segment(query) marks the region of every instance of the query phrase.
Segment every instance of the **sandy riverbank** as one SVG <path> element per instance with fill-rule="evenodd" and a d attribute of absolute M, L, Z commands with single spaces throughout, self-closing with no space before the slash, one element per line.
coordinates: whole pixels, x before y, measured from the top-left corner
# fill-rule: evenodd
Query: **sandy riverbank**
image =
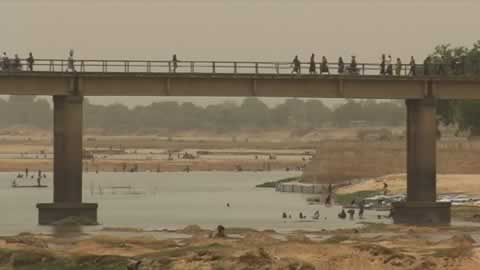
<path fill-rule="evenodd" d="M 141 261 L 142 269 L 146 270 L 155 269 L 221 269 L 244 270 L 249 269 L 306 270 L 323 269 L 348 270 L 352 269 L 373 270 L 395 269 L 408 270 L 445 270 L 449 269 L 474 270 L 480 267 L 480 228 L 440 227 L 435 228 L 388 225 L 370 225 L 360 229 L 328 231 L 279 233 L 272 231 L 258 231 L 246 229 L 226 229 L 227 238 L 212 238 L 214 232 L 193 226 L 173 232 L 167 239 L 159 236 L 161 232 L 146 232 L 135 229 L 110 229 L 92 234 L 75 234 L 41 235 L 23 234 L 11 237 L 0 237 L 0 269 L 20 269 L 24 270 L 43 269 L 89 270 L 126 269 L 126 265 L 133 261 Z"/>

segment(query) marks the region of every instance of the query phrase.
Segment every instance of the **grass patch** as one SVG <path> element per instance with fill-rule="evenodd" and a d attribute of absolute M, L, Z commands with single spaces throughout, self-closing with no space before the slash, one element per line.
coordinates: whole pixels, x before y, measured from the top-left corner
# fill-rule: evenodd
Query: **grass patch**
<path fill-rule="evenodd" d="M 336 194 L 336 202 L 342 205 L 350 205 L 350 204 L 353 200 L 358 201 L 356 202 L 361 201 L 366 198 L 382 194 L 382 192 L 374 190 L 368 190 L 364 191 L 360 191 L 352 193 L 346 194 Z"/>
<path fill-rule="evenodd" d="M 433 254 L 432 255 L 433 257 L 452 258 L 461 258 L 468 257 L 472 256 L 472 251 L 470 248 L 464 247 L 454 247 L 456 248 L 451 248 L 441 249 L 435 250 Z"/>
<path fill-rule="evenodd" d="M 335 235 L 323 241 L 323 243 L 328 244 L 338 244 L 345 241 L 350 240 L 350 237 L 346 235 Z"/>

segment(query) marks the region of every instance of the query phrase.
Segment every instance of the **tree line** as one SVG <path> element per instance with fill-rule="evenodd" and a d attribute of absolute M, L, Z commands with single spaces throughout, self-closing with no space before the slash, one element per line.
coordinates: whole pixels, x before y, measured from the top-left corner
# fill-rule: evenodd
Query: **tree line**
<path fill-rule="evenodd" d="M 271 108 L 259 99 L 254 97 L 244 98 L 241 103 L 225 102 L 204 107 L 188 102 L 181 103 L 175 102 L 156 102 L 146 106 L 137 106 L 131 109 L 122 104 L 102 105 L 91 104 L 86 98 L 84 104 L 84 127 L 89 128 L 101 129 L 114 133 L 154 133 L 160 129 L 179 130 L 191 129 L 236 130 L 247 128 L 254 129 L 285 128 L 345 127 L 361 124 L 371 126 L 393 126 L 404 125 L 405 117 L 405 110 L 403 102 L 392 101 L 388 102 L 349 100 L 345 103 L 334 107 L 330 107 L 320 100 L 314 100 L 288 99 L 283 103 Z M 43 99 L 36 99 L 30 96 L 12 96 L 7 100 L 0 99 L 0 127 L 23 126 L 29 126 L 43 128 L 51 128 L 53 119 L 50 103 Z"/>

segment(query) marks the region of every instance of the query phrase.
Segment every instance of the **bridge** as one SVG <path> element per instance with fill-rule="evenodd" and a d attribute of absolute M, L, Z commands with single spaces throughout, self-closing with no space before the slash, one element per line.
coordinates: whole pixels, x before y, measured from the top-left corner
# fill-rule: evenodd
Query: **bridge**
<path fill-rule="evenodd" d="M 478 67 L 462 67 L 460 73 L 451 69 L 448 74 L 409 76 L 409 65 L 402 65 L 397 76 L 379 76 L 379 64 L 358 63 L 355 72 L 337 73 L 338 63 L 329 64 L 330 74 L 308 74 L 309 63 L 303 65 L 299 74 L 292 74 L 291 63 L 282 62 L 170 61 L 90 60 L 74 60 L 75 70 L 66 71 L 69 66 L 68 60 L 39 59 L 34 62 L 33 71 L 22 71 L 19 66 L 0 71 L 0 95 L 44 95 L 53 96 L 54 112 L 54 194 L 53 203 L 42 203 L 37 205 L 39 212 L 39 224 L 49 224 L 70 216 L 81 216 L 97 221 L 97 204 L 82 202 L 82 166 L 83 144 L 82 134 L 83 96 L 186 96 L 243 97 L 249 96 L 266 97 L 400 99 L 406 100 L 407 114 L 407 200 L 394 205 L 394 222 L 399 223 L 450 223 L 450 204 L 436 202 L 436 111 L 435 100 L 440 99 L 480 99 L 480 76 Z M 417 74 L 426 68 L 421 65 L 417 65 Z M 436 70 L 441 67 L 433 64 L 428 70 Z"/>

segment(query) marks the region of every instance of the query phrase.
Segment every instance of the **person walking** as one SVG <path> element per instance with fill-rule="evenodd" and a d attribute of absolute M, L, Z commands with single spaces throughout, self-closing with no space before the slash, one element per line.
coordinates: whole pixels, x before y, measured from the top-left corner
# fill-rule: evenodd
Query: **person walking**
<path fill-rule="evenodd" d="M 69 56 L 67 62 L 67 67 L 66 71 L 68 72 L 69 71 L 76 72 L 74 64 L 74 53 L 73 49 L 70 49 L 69 54 Z"/>
<path fill-rule="evenodd" d="M 18 55 L 19 54 L 15 54 L 14 56 L 13 69 L 15 71 L 20 71 L 22 70 L 22 66 L 21 61 Z"/>
<path fill-rule="evenodd" d="M 338 62 L 338 74 L 343 74 L 345 69 L 345 65 L 342 57 L 339 57 Z"/>
<path fill-rule="evenodd" d="M 312 74 L 316 74 L 316 69 L 315 56 L 316 55 L 312 54 L 310 60 L 309 73 Z"/>
<path fill-rule="evenodd" d="M 411 56 L 411 59 L 409 64 L 410 66 L 409 74 L 407 75 L 412 76 L 416 76 L 416 65 L 415 60 L 413 56 Z"/>
<path fill-rule="evenodd" d="M 26 59 L 27 61 L 28 70 L 31 71 L 33 71 L 34 59 L 32 52 L 30 52 L 29 55 L 30 56 Z"/>
<path fill-rule="evenodd" d="M 438 65 L 438 75 L 442 75 L 440 76 L 446 75 L 446 70 L 445 68 L 446 60 L 444 56 L 442 56 L 439 64 Z"/>
<path fill-rule="evenodd" d="M 3 52 L 2 57 L 2 70 L 4 71 L 8 71 L 9 67 L 9 59 L 6 52 Z"/>
<path fill-rule="evenodd" d="M 385 75 L 386 71 L 386 58 L 385 54 L 382 54 L 381 58 L 380 69 L 380 75 Z"/>
<path fill-rule="evenodd" d="M 352 56 L 351 58 L 350 67 L 349 65 L 349 70 L 348 70 L 350 74 L 354 74 L 358 75 L 358 71 L 357 66 L 356 56 Z"/>
<path fill-rule="evenodd" d="M 402 67 L 402 63 L 400 58 L 397 58 L 396 63 L 395 70 L 395 74 L 396 76 L 400 76 L 401 74 Z"/>
<path fill-rule="evenodd" d="M 295 58 L 294 58 L 292 63 L 293 67 L 292 73 L 300 74 L 301 70 L 301 63 L 298 57 L 299 56 L 295 56 Z"/>
<path fill-rule="evenodd" d="M 328 61 L 326 57 L 324 56 L 323 55 L 321 64 L 320 69 L 320 74 L 321 74 L 325 73 L 330 74 L 328 65 Z"/>
<path fill-rule="evenodd" d="M 175 73 L 178 67 L 178 60 L 176 54 L 174 54 L 172 58 L 173 70 L 174 74 Z"/>
<path fill-rule="evenodd" d="M 390 76 L 394 75 L 393 74 L 393 69 L 392 58 L 390 54 L 388 57 L 387 63 L 387 67 L 386 74 Z"/>
<path fill-rule="evenodd" d="M 430 76 L 430 68 L 431 62 L 431 58 L 429 55 L 427 58 L 425 58 L 423 66 L 424 64 L 424 75 L 428 76 L 429 74 Z"/>

